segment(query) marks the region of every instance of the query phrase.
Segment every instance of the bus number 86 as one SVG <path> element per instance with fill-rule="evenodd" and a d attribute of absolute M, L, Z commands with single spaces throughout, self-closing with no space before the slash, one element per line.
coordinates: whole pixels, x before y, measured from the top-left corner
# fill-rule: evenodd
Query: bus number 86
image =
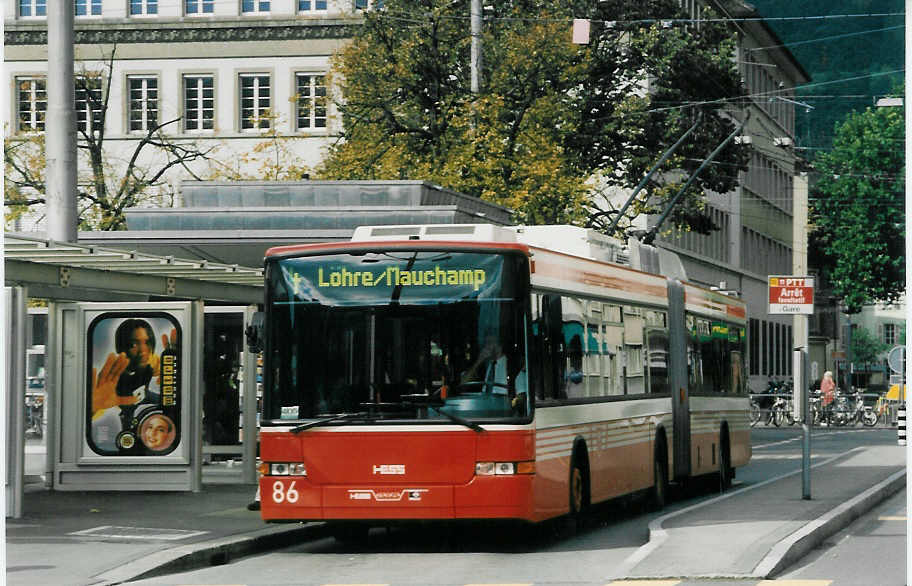
<path fill-rule="evenodd" d="M 295 481 L 291 481 L 286 490 L 283 482 L 277 481 L 273 483 L 272 497 L 274 502 L 278 504 L 286 501 L 289 503 L 296 503 L 299 498 L 299 494 L 295 487 Z"/>

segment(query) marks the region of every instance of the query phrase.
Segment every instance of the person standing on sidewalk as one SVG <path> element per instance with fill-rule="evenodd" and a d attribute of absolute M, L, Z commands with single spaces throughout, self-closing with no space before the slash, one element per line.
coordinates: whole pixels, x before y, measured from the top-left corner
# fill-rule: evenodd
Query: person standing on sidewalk
<path fill-rule="evenodd" d="M 824 414 L 824 421 L 828 421 L 829 417 L 828 416 L 832 405 L 835 399 L 836 385 L 831 371 L 826 371 L 824 374 L 820 384 L 821 398 L 821 407 Z"/>

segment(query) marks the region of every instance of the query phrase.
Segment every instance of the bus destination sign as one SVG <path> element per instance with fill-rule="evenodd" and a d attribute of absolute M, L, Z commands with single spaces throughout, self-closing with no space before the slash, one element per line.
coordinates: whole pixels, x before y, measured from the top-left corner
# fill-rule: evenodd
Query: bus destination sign
<path fill-rule="evenodd" d="M 814 277 L 783 276 L 768 276 L 769 292 L 769 314 L 814 314 Z"/>

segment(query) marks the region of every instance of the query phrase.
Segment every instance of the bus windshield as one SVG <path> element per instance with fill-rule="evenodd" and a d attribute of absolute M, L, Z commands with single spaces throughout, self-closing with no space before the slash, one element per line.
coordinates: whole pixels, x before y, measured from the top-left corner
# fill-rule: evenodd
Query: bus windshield
<path fill-rule="evenodd" d="M 270 262 L 267 269 L 267 335 L 263 413 L 265 422 L 347 416 L 338 420 L 358 421 L 346 415 L 364 412 L 369 421 L 432 419 L 439 422 L 529 419 L 532 410 L 527 367 L 529 276 L 528 261 L 523 255 L 453 251 L 402 251 L 398 250 L 281 258 Z"/>

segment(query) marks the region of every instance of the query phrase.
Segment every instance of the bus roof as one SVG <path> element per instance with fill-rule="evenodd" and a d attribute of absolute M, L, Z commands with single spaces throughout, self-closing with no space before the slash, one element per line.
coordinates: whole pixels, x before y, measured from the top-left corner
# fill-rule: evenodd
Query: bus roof
<path fill-rule="evenodd" d="M 526 255 L 530 255 L 530 247 L 524 244 L 512 242 L 471 242 L 452 240 L 377 240 L 354 242 L 350 241 L 340 242 L 281 246 L 271 248 L 266 251 L 266 258 L 306 255 L 315 255 L 323 253 L 334 253 L 350 251 L 368 251 L 380 249 L 388 250 L 392 249 L 407 250 L 437 250 L 441 249 L 454 250 L 458 249 L 473 251 L 516 251 Z"/>
<path fill-rule="evenodd" d="M 385 250 L 446 250 L 476 252 L 514 252 L 533 257 L 531 268 L 533 282 L 548 289 L 600 296 L 607 290 L 612 290 L 632 301 L 660 305 L 666 304 L 665 278 L 679 279 L 685 285 L 685 305 L 689 310 L 722 318 L 746 319 L 746 303 L 741 299 L 689 282 L 680 261 L 674 253 L 639 244 L 625 254 L 615 240 L 587 229 L 570 226 L 505 227 L 486 224 L 445 224 L 440 225 L 366 226 L 358 228 L 350 241 L 280 246 L 267 249 L 266 259 L 350 252 L 358 253 Z"/>

